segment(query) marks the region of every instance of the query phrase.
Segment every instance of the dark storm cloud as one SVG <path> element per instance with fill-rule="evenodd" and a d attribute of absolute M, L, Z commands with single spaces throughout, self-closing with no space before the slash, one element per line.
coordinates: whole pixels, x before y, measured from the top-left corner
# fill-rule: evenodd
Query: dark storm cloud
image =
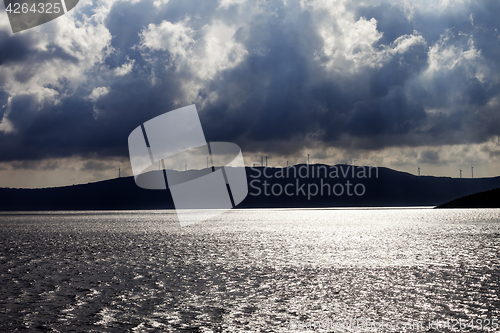
<path fill-rule="evenodd" d="M 119 82 L 111 86 L 111 92 L 96 104 L 100 111 L 97 120 L 93 115 L 91 102 L 80 95 L 65 99 L 60 105 L 37 109 L 38 104 L 33 96 L 25 95 L 16 96 L 12 99 L 9 119 L 15 128 L 15 132 L 4 134 L 0 144 L 3 160 L 23 159 L 27 157 L 37 159 L 48 157 L 54 157 L 80 155 L 91 157 L 95 155 L 105 156 L 122 155 L 128 154 L 127 139 L 131 131 L 140 124 L 159 114 L 165 112 L 165 107 L 169 110 L 177 108 L 169 101 L 175 97 L 168 93 L 176 90 L 166 85 L 154 87 L 147 81 L 140 79 L 136 81 Z M 12 149 L 15 146 L 23 149 Z"/>
<path fill-rule="evenodd" d="M 359 9 L 360 16 L 379 20 L 378 29 L 385 34 L 377 46 L 389 45 L 405 34 L 419 31 L 426 41 L 427 45 L 413 45 L 408 52 L 395 56 L 378 69 L 366 68 L 359 74 L 348 77 L 327 75 L 315 68 L 307 51 L 317 48 L 320 43 L 307 15 L 303 14 L 299 24 L 286 27 L 286 20 L 271 21 L 274 26 L 256 25 L 254 30 L 250 29 L 250 36 L 259 39 L 259 45 L 268 52 L 263 55 L 250 53 L 246 61 L 231 72 L 224 74 L 223 83 L 213 89 L 226 94 L 228 101 L 218 100 L 204 119 L 209 125 L 208 130 L 219 139 L 238 141 L 244 146 L 247 139 L 254 141 L 289 140 L 294 137 L 315 134 L 315 138 L 334 144 L 341 134 L 374 140 L 357 148 L 375 149 L 393 145 L 436 145 L 486 141 L 493 135 L 500 135 L 498 108 L 484 108 L 487 102 L 499 95 L 500 91 L 495 75 L 480 82 L 477 78 L 471 78 L 465 67 L 459 65 L 451 70 L 435 73 L 429 82 L 419 82 L 419 77 L 429 66 L 429 47 L 438 42 L 444 33 L 450 35 L 442 47 L 455 47 L 467 52 L 471 42 L 480 54 L 490 53 L 499 47 L 497 24 L 490 20 L 476 19 L 473 27 L 470 18 L 477 12 L 479 17 L 485 15 L 489 6 L 492 14 L 498 11 L 499 3 L 490 1 L 480 6 L 474 6 L 436 16 L 418 16 L 411 22 L 405 17 L 402 7 L 383 4 L 378 7 Z M 234 110 L 229 107 L 234 91 L 244 91 L 249 95 L 248 101 Z M 497 73 L 498 57 L 477 61 Z M 485 38 L 484 31 L 488 31 L 490 44 L 481 43 L 488 51 L 483 52 L 476 40 Z M 449 114 L 439 111 L 434 115 L 426 115 L 425 108 L 441 109 L 446 108 L 452 109 Z M 256 50 L 250 39 L 246 41 L 246 50 Z M 305 37 L 306 41 L 302 45 L 292 38 Z M 490 122 L 485 122 L 478 117 L 486 117 Z"/>
<path fill-rule="evenodd" d="M 0 66 L 7 66 L 11 63 L 24 63 L 28 66 L 27 62 L 32 62 L 39 64 L 49 60 L 60 59 L 66 61 L 77 62 L 77 59 L 66 53 L 58 45 L 50 45 L 48 49 L 43 51 L 35 49 L 32 46 L 34 42 L 31 36 L 27 35 L 17 34 L 12 35 L 9 32 L 0 30 Z M 34 72 L 32 75 L 36 75 Z"/>
<path fill-rule="evenodd" d="M 30 42 L 28 37 L 27 39 L 25 35 L 16 35 L 9 38 L 10 34 L 6 31 L 0 31 L 0 65 L 6 64 L 10 61 L 17 61 L 19 62 L 25 60 L 29 55 L 30 50 L 29 46 Z"/>
<path fill-rule="evenodd" d="M 439 13 L 417 11 L 409 18 L 401 5 L 382 4 L 378 6 L 352 8 L 354 20 L 376 18 L 378 31 L 384 34 L 373 46 L 373 66 L 346 61 L 337 69 L 328 68 L 329 57 L 321 53 L 327 42 L 321 35 L 321 24 L 311 11 L 301 9 L 298 2 L 261 4 L 258 12 L 249 4 L 243 4 L 243 11 L 236 5 L 220 8 L 217 1 L 188 1 L 172 0 L 156 7 L 152 1 L 114 3 L 103 22 L 111 36 L 109 52 L 101 64 L 97 64 L 86 73 L 89 79 L 72 91 L 62 77 L 56 90 L 63 96 L 59 103 L 47 103 L 31 93 L 12 94 L 8 112 L 2 108 L 15 131 L 0 133 L 0 159 L 4 161 L 80 155 L 94 157 L 127 156 L 127 135 L 142 122 L 166 112 L 196 101 L 207 139 L 211 141 L 233 141 L 247 151 L 276 149 L 275 153 L 292 153 L 303 148 L 301 142 L 371 149 L 402 145 L 412 146 L 483 142 L 500 133 L 499 105 L 491 102 L 500 97 L 499 72 L 500 50 L 498 17 L 500 10 L 499 1 L 483 1 L 472 4 L 454 6 Z M 232 38 L 247 51 L 242 61 L 219 71 L 210 79 L 199 79 L 193 64 L 186 65 L 175 50 L 141 46 L 144 31 L 152 24 L 159 26 L 164 21 L 189 26 L 193 46 L 202 43 L 206 26 L 218 21 L 239 26 Z M 34 37 L 0 32 L 0 70 L 17 67 L 12 79 L 24 83 L 36 76 L 36 66 L 57 59 L 62 64 L 83 62 L 55 43 L 43 51 L 33 47 Z M 447 51 L 453 55 L 442 61 L 434 72 L 429 72 L 432 48 Z M 129 74 L 118 76 L 108 73 L 133 60 L 133 66 Z M 0 78 L 0 107 L 7 103 L 7 83 Z M 105 87 L 110 91 L 94 100 L 88 99 L 94 88 Z M 397 51 L 400 44 L 409 37 L 423 39 Z M 200 85 L 193 98 L 184 88 L 191 83 Z M 462 55 L 470 49 L 478 54 L 478 59 Z M 432 154 L 426 152 L 421 156 L 427 161 L 434 161 Z M 353 55 L 365 53 L 360 47 L 352 51 Z M 456 60 L 457 65 L 445 67 Z"/>
<path fill-rule="evenodd" d="M 250 140 L 254 141 L 285 140 L 298 135 L 306 135 L 319 127 L 320 111 L 313 106 L 314 102 L 311 98 L 310 76 L 315 74 L 311 66 L 312 51 L 321 44 L 313 29 L 309 14 L 305 12 L 296 17 L 300 25 L 285 19 L 274 19 L 273 13 L 264 14 L 256 19 L 246 32 L 247 37 L 243 41 L 246 49 L 249 53 L 245 61 L 232 70 L 222 73 L 220 78 L 201 92 L 208 95 L 215 90 L 221 98 L 215 103 L 207 106 L 202 118 L 207 135 L 212 140 Z M 231 107 L 235 100 L 242 103 L 236 107 Z"/>
<path fill-rule="evenodd" d="M 487 0 L 472 3 L 462 7 L 452 8 L 441 13 L 416 13 L 412 21 L 404 17 L 401 7 L 385 4 L 375 7 L 366 7 L 358 8 L 358 15 L 377 18 L 378 22 L 377 29 L 385 34 L 380 43 L 387 43 L 395 39 L 400 32 L 407 33 L 412 30 L 419 31 L 426 40 L 429 47 L 438 42 L 446 35 L 445 46 L 456 47 L 466 50 L 473 46 L 481 56 L 476 65 L 486 68 L 486 75 L 481 81 L 471 76 L 467 67 L 458 65 L 451 70 L 434 74 L 431 80 L 425 84 L 414 86 L 410 93 L 420 105 L 429 108 L 450 108 L 453 112 L 440 114 L 430 117 L 430 128 L 420 134 L 430 134 L 431 143 L 439 144 L 446 143 L 483 142 L 492 136 L 500 135 L 499 107 L 488 107 L 487 103 L 500 95 L 500 87 L 497 76 L 500 62 L 500 23 L 494 18 L 500 14 L 500 2 Z M 425 69 L 426 63 L 420 61 L 420 66 L 411 66 L 411 69 L 417 72 Z M 379 87 L 389 81 L 375 79 L 375 85 Z M 419 60 L 423 59 L 426 55 L 420 55 Z M 389 69 L 390 64 L 383 67 Z M 398 75 L 390 75 L 392 79 Z"/>
<path fill-rule="evenodd" d="M 7 108 L 7 104 L 9 95 L 6 93 L 2 91 L 0 91 L 0 119 L 2 118 Z"/>

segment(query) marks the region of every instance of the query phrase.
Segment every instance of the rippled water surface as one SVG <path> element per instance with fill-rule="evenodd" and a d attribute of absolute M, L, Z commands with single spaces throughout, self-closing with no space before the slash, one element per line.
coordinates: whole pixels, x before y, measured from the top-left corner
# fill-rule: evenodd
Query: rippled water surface
<path fill-rule="evenodd" d="M 500 210 L 364 209 L 309 210 L 232 210 L 213 220 L 182 228 L 176 222 L 174 211 L 4 213 L 0 215 L 0 331 L 150 332 L 288 332 L 291 321 L 309 322 L 330 319 L 334 322 L 358 319 L 389 322 L 500 318 Z M 336 331 L 370 331 L 363 328 L 345 327 Z M 377 332 L 414 330 L 380 328 Z"/>

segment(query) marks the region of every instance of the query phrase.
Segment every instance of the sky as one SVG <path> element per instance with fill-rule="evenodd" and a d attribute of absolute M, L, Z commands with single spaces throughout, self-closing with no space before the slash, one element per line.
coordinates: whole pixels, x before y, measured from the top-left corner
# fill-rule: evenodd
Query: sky
<path fill-rule="evenodd" d="M 500 176 L 500 2 L 496 0 L 392 0 L 386 1 L 304 0 L 300 1 L 222 0 L 81 0 L 73 10 L 51 22 L 20 32 L 12 33 L 4 5 L 0 3 L 0 187 L 48 187 L 90 182 L 117 177 L 119 167 L 122 175 L 132 175 L 128 151 L 128 135 L 140 124 L 163 113 L 192 104 L 196 105 L 207 141 L 225 141 L 238 143 L 248 166 L 267 155 L 270 167 L 305 162 L 309 153 L 312 163 L 349 163 L 391 168 L 416 174 L 419 166 L 423 175 L 458 177 L 461 168 L 465 177 L 470 177 L 474 165 L 474 177 Z"/>

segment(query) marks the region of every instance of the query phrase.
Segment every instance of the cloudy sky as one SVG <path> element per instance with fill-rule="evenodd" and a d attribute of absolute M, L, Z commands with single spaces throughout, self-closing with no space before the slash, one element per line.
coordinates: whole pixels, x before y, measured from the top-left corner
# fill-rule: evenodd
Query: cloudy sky
<path fill-rule="evenodd" d="M 384 166 L 416 174 L 419 165 L 423 174 L 458 177 L 460 168 L 468 178 L 473 164 L 476 177 L 500 176 L 500 2 L 496 0 L 392 0 L 388 1 L 302 0 L 263 1 L 259 0 L 141 0 L 137 1 L 82 0 L 66 15 L 44 25 L 13 34 L 2 2 L 0 6 L 0 187 L 38 187 L 82 183 L 116 177 L 120 166 L 123 173 L 131 175 L 126 138 L 134 128 L 157 115 L 191 104 L 197 105 L 207 141 L 228 141 L 240 144 L 247 164 L 260 160 L 260 155 L 269 155 L 269 164 L 303 163 L 308 152 L 315 163 L 337 163 L 348 161 L 358 165 Z"/>

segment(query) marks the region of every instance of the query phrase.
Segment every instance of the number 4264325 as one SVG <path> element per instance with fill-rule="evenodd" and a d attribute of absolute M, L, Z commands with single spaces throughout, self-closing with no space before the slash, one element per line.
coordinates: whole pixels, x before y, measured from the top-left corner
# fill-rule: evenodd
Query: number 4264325
<path fill-rule="evenodd" d="M 6 9 L 6 13 L 16 14 L 27 13 L 50 14 L 57 14 L 61 12 L 60 3 L 35 3 L 31 4 L 25 3 L 9 3 Z"/>

